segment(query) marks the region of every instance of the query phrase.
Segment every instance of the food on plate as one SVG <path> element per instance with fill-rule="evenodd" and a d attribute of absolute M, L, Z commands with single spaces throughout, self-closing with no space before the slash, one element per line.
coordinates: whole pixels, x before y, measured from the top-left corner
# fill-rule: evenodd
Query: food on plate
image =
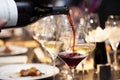
<path fill-rule="evenodd" d="M 20 71 L 20 75 L 21 77 L 30 76 L 34 76 L 32 77 L 36 76 L 40 76 L 44 74 L 45 73 L 43 73 L 34 67 L 32 67 L 28 69 L 23 69 Z"/>
<path fill-rule="evenodd" d="M 3 51 L 6 53 L 11 53 L 13 51 L 8 47 L 6 46 L 5 50 Z"/>

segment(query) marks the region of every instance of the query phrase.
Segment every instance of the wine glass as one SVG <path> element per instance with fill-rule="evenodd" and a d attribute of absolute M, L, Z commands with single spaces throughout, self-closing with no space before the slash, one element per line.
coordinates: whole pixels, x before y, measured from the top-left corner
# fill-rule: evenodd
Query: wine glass
<path fill-rule="evenodd" d="M 86 35 L 88 30 L 86 30 L 88 29 L 82 26 L 78 27 L 74 27 L 74 25 L 72 21 L 72 19 L 70 15 L 68 15 L 68 22 L 70 22 L 70 25 L 65 27 L 68 27 L 63 29 L 64 31 L 60 37 L 61 41 L 62 39 L 65 45 L 64 46 L 66 47 L 63 47 L 63 51 L 58 54 L 58 55 L 69 67 L 71 71 L 72 80 L 74 80 L 75 77 L 73 76 L 75 76 L 74 73 L 76 70 L 76 66 L 86 58 L 88 57 L 89 53 L 91 53 L 95 48 L 95 44 L 92 43 L 88 41 L 86 41 Z M 84 78 L 82 79 L 84 80 Z M 65 40 L 67 41 L 64 41 Z"/>
<path fill-rule="evenodd" d="M 87 53 L 93 53 L 94 50 L 96 46 L 96 41 L 99 41 L 95 38 L 97 38 L 97 35 L 96 34 L 100 27 L 99 26 L 99 18 L 97 14 L 93 13 L 88 13 L 90 14 L 85 14 L 85 16 L 81 18 L 80 17 L 80 22 L 79 26 L 80 30 L 78 29 L 80 31 L 84 31 L 85 39 L 86 42 L 85 43 L 89 44 L 90 52 Z M 87 59 L 87 57 L 85 60 L 81 62 L 82 66 L 82 67 L 83 79 L 84 77 L 84 69 L 85 63 Z M 78 66 L 79 68 L 79 65 Z"/>
<path fill-rule="evenodd" d="M 63 44 L 63 42 L 59 40 L 59 37 L 60 29 L 58 30 L 59 27 L 56 27 L 57 25 L 55 16 L 50 16 L 46 17 L 42 19 L 39 20 L 41 21 L 39 21 L 35 24 L 33 25 L 35 26 L 31 26 L 32 35 L 34 39 L 38 41 L 44 50 L 46 52 L 50 54 L 52 59 L 53 66 L 55 66 L 55 60 L 59 52 L 62 48 Z M 55 76 L 52 78 L 55 80 Z"/>
<path fill-rule="evenodd" d="M 120 38 L 120 33 L 119 35 L 120 27 L 119 26 L 120 22 L 119 24 L 120 20 L 120 16 L 116 15 L 109 15 L 107 20 L 106 23 L 106 31 L 107 29 L 109 34 L 108 39 L 111 45 L 114 52 L 114 61 L 112 65 L 112 66 L 114 70 L 118 70 L 119 69 L 117 59 L 117 48 L 119 44 Z"/>

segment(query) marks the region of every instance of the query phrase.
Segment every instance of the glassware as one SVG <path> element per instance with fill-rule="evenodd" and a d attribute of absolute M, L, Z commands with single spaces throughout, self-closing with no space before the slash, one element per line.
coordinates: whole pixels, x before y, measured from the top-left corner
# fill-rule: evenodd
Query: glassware
<path fill-rule="evenodd" d="M 120 16 L 116 15 L 109 15 L 107 20 L 106 23 L 106 29 L 108 29 L 109 35 L 108 39 L 111 45 L 114 52 L 114 61 L 112 65 L 112 66 L 114 70 L 118 70 L 119 69 L 117 59 L 117 48 L 119 44 L 120 38 L 120 33 L 119 35 L 120 27 L 119 26 L 120 22 L 119 24 L 120 20 Z"/>
<path fill-rule="evenodd" d="M 55 60 L 59 52 L 62 48 L 63 46 L 63 42 L 59 40 L 59 37 L 60 29 L 57 29 L 60 27 L 58 26 L 57 25 L 56 19 L 58 19 L 54 17 L 56 16 L 48 16 L 50 17 L 46 17 L 42 19 L 32 26 L 31 27 L 32 35 L 35 40 L 38 41 L 46 53 L 49 53 L 51 56 L 53 64 L 54 67 L 55 65 Z M 52 78 L 55 80 L 55 76 Z"/>
<path fill-rule="evenodd" d="M 58 54 L 59 57 L 63 60 L 69 67 L 71 71 L 71 76 L 72 76 L 72 79 L 71 80 L 74 80 L 74 76 L 75 76 L 74 73 L 76 69 L 76 66 L 86 58 L 88 57 L 88 55 L 95 49 L 95 44 L 91 42 L 88 41 L 86 41 L 86 36 L 88 33 L 87 33 L 88 30 L 87 29 L 85 26 L 80 26 L 80 27 L 70 27 L 70 25 L 66 25 L 66 27 L 62 27 L 63 29 L 61 31 L 63 31 L 63 33 L 61 33 L 61 35 L 60 35 L 60 40 L 64 42 L 64 47 L 63 47 L 63 51 Z M 68 21 L 70 21 L 66 19 L 66 23 L 69 23 Z M 71 18 L 68 16 L 68 19 Z M 83 80 L 84 80 L 84 77 L 83 77 Z M 70 23 L 72 25 L 72 23 Z M 70 19 L 71 20 L 71 19 Z"/>
<path fill-rule="evenodd" d="M 85 37 L 86 42 L 90 45 L 89 46 L 91 49 L 90 48 L 91 52 L 89 53 L 93 53 L 94 50 L 96 46 L 96 40 L 97 42 L 96 37 L 96 32 L 99 27 L 99 19 L 98 15 L 93 13 L 91 13 L 87 14 L 89 13 L 85 14 L 85 17 L 81 18 L 80 21 L 79 28 L 81 28 L 81 31 L 84 31 Z M 84 68 L 86 60 L 86 58 L 83 62 L 82 60 L 82 72 L 84 76 Z"/>

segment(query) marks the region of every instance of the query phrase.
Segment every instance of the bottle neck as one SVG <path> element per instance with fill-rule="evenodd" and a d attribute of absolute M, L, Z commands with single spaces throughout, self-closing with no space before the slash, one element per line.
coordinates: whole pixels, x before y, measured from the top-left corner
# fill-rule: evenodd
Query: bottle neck
<path fill-rule="evenodd" d="M 39 6 L 38 8 L 38 6 L 34 8 L 37 15 L 39 15 L 39 19 L 40 18 L 47 16 L 54 15 L 64 14 L 68 14 L 69 12 L 69 8 L 67 7 L 61 6 L 63 7 L 49 7 Z"/>

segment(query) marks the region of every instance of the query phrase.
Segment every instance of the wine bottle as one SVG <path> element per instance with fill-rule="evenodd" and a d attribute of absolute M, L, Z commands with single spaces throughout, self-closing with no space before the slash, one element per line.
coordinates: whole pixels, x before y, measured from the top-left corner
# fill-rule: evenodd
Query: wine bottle
<path fill-rule="evenodd" d="M 100 64 L 107 64 L 107 57 L 105 45 L 105 42 L 97 42 L 96 44 L 96 48 L 94 52 L 94 69 L 97 70 L 97 65 Z"/>
<path fill-rule="evenodd" d="M 34 2 L 33 2 L 32 1 L 32 0 L 22 1 L 8 0 L 3 0 L 1 1 L 0 10 L 0 19 L 7 19 L 8 22 L 7 23 L 3 28 L 2 26 L 2 29 L 9 28 L 23 27 L 38 20 L 39 19 L 46 16 L 53 15 L 63 14 L 67 14 L 69 11 L 67 7 L 51 7 L 39 5 Z M 36 0 L 33 0 L 33 1 L 35 1 Z"/>

